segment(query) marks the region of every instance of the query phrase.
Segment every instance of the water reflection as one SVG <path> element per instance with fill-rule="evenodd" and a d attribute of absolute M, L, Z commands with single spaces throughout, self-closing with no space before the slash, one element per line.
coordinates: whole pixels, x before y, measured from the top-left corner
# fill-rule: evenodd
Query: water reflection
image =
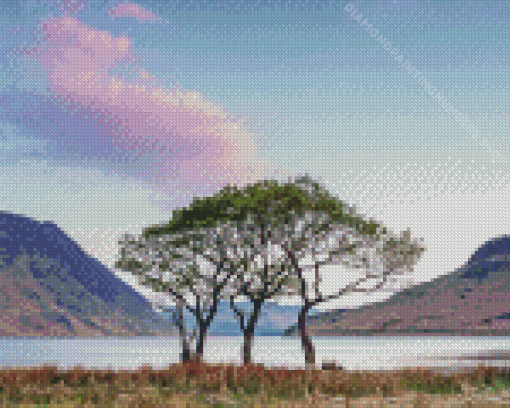
<path fill-rule="evenodd" d="M 476 366 L 480 363 L 497 367 L 506 367 L 510 358 L 509 337 L 503 337 L 354 337 L 318 337 L 313 340 L 316 348 L 318 366 L 324 361 L 334 361 L 348 371 L 355 370 L 391 370 L 407 367 L 425 366 L 430 368 L 437 367 L 452 369 Z M 125 338 L 112 338 L 0 338 L 0 367 L 53 365 L 65 369 L 79 365 L 86 368 L 125 370 L 139 368 L 146 363 L 154 368 L 163 368 L 179 362 L 180 343 L 177 338 L 148 337 L 140 338 Z M 254 344 L 254 362 L 263 364 L 268 367 L 304 368 L 304 355 L 299 338 L 273 337 L 256 337 Z M 241 352 L 243 341 L 243 337 L 208 337 L 205 348 L 204 358 L 206 362 L 238 364 L 242 362 Z"/>

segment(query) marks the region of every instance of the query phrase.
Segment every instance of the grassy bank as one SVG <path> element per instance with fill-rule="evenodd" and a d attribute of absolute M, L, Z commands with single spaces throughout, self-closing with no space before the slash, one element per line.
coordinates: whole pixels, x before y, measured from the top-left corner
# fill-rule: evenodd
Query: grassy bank
<path fill-rule="evenodd" d="M 442 375 L 423 368 L 409 368 L 396 371 L 357 371 L 349 372 L 340 369 L 324 370 L 302 370 L 265 368 L 261 365 L 243 365 L 205 364 L 171 365 L 164 369 L 152 369 L 148 366 L 129 371 L 105 370 L 88 370 L 79 367 L 64 371 L 53 367 L 1 369 L 0 374 L 0 406 L 37 407 L 119 407 L 126 408 L 145 407 L 173 407 L 177 408 L 198 407 L 312 407 L 316 408 L 369 406 L 378 407 L 487 407 L 510 406 L 510 372 L 496 368 L 480 368 Z"/>

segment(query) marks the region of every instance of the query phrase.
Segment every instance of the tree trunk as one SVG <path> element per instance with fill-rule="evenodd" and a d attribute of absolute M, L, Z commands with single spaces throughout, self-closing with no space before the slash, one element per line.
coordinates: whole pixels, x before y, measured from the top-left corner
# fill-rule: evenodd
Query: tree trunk
<path fill-rule="evenodd" d="M 206 335 L 207 335 L 208 327 L 201 324 L 200 326 L 198 340 L 197 340 L 195 352 L 194 357 L 194 361 L 197 362 L 201 362 L 203 359 L 204 347 Z"/>
<path fill-rule="evenodd" d="M 199 329 L 199 334 L 196 346 L 194 358 L 196 362 L 200 362 L 203 360 L 204 346 L 207 334 L 209 328 L 213 318 L 217 311 L 218 303 L 217 296 L 214 296 L 213 305 L 209 312 L 209 316 L 204 320 L 200 318 L 197 318 L 197 321 Z"/>
<path fill-rule="evenodd" d="M 181 361 L 184 363 L 188 363 L 188 362 L 192 361 L 192 356 L 190 348 L 188 347 L 187 343 L 184 343 L 182 347 Z"/>
<path fill-rule="evenodd" d="M 179 330 L 179 335 L 181 342 L 181 361 L 186 364 L 192 360 L 192 354 L 190 349 L 190 345 L 186 338 L 186 331 L 184 327 L 183 314 L 183 308 L 181 304 L 178 308 L 178 312 L 177 323 Z"/>
<path fill-rule="evenodd" d="M 252 364 L 252 353 L 254 334 L 256 324 L 262 306 L 263 300 L 257 300 L 252 303 L 254 304 L 253 309 L 254 309 L 246 327 L 246 328 L 240 327 L 244 333 L 243 358 L 244 364 Z"/>
<path fill-rule="evenodd" d="M 252 362 L 252 356 L 253 338 L 254 336 L 253 331 L 247 331 L 249 332 L 245 332 L 244 336 L 243 357 L 243 362 L 246 366 L 246 364 L 251 364 Z"/>
<path fill-rule="evenodd" d="M 316 362 L 315 349 L 312 342 L 311 338 L 307 335 L 306 320 L 307 316 L 311 306 L 308 301 L 305 301 L 305 306 L 300 310 L 298 318 L 298 325 L 300 332 L 302 346 L 305 354 L 305 366 L 307 369 L 315 367 Z"/>

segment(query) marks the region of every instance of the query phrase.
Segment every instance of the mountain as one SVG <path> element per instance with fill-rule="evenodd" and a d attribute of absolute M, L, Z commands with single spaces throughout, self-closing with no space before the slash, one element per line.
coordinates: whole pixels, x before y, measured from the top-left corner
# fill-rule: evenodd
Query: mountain
<path fill-rule="evenodd" d="M 2 212 L 0 214 L 0 304 L 2 320 L 0 327 L 0 336 L 139 336 L 172 335 L 178 333 L 168 320 L 153 310 L 151 304 L 130 286 L 121 281 L 115 274 L 97 260 L 85 254 L 81 247 L 52 222 L 39 222 L 24 216 Z"/>
<path fill-rule="evenodd" d="M 510 336 L 510 236 L 506 235 L 490 240 L 473 253 L 466 263 L 452 273 L 440 276 L 429 282 L 422 283 L 396 293 L 386 300 L 346 311 L 332 311 L 320 314 L 308 327 L 310 336 L 408 336 L 412 335 L 427 336 Z M 298 336 L 297 327 L 294 326 L 285 331 L 285 335 Z"/>
<path fill-rule="evenodd" d="M 255 329 L 255 336 L 282 336 L 287 328 L 293 324 L 297 323 L 298 314 L 301 307 L 300 305 L 280 305 L 275 302 L 265 302 L 262 307 Z M 218 308 L 207 335 L 218 336 L 242 336 L 238 319 L 232 310 L 228 301 L 222 301 L 218 304 Z M 236 302 L 236 307 L 251 314 L 251 302 Z M 190 312 L 185 312 L 185 320 L 189 327 L 194 327 L 195 321 Z M 170 312 L 166 312 L 162 315 L 170 316 Z M 310 321 L 313 321 L 314 316 L 310 316 Z M 170 308 L 170 310 L 175 310 L 175 308 Z"/>

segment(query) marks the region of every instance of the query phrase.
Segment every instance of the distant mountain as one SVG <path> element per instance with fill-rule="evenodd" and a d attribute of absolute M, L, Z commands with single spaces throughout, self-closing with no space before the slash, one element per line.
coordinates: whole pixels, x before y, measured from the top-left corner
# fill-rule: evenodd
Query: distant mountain
<path fill-rule="evenodd" d="M 178 333 L 168 320 L 153 310 L 151 304 L 130 286 L 121 281 L 115 274 L 97 260 L 85 254 L 81 247 L 52 222 L 39 222 L 24 216 L 0 212 L 0 304 L 2 320 L 0 327 L 0 336 L 139 336 L 172 335 Z"/>
<path fill-rule="evenodd" d="M 346 311 L 332 311 L 320 314 L 308 327 L 311 336 L 407 336 L 411 335 L 428 336 L 510 336 L 510 236 L 506 235 L 491 240 L 479 248 L 469 259 L 467 263 L 452 273 L 438 277 L 429 282 L 422 283 L 396 293 L 386 300 Z M 294 326 L 285 331 L 285 335 L 298 336 L 297 327 Z"/>
<path fill-rule="evenodd" d="M 261 313 L 255 328 L 255 336 L 281 336 L 289 326 L 297 323 L 298 314 L 301 307 L 300 305 L 280 305 L 274 302 L 265 302 L 262 307 Z M 209 335 L 216 336 L 243 336 L 240 328 L 239 321 L 232 310 L 228 301 L 221 301 L 218 306 L 218 309 L 208 332 Z M 252 306 L 251 302 L 236 302 L 236 307 L 245 311 L 251 314 Z M 185 312 L 185 321 L 190 323 L 188 327 L 194 327 L 195 321 L 190 312 Z M 313 316 L 310 316 L 309 322 L 313 321 Z M 170 316 L 166 311 L 163 315 Z"/>

